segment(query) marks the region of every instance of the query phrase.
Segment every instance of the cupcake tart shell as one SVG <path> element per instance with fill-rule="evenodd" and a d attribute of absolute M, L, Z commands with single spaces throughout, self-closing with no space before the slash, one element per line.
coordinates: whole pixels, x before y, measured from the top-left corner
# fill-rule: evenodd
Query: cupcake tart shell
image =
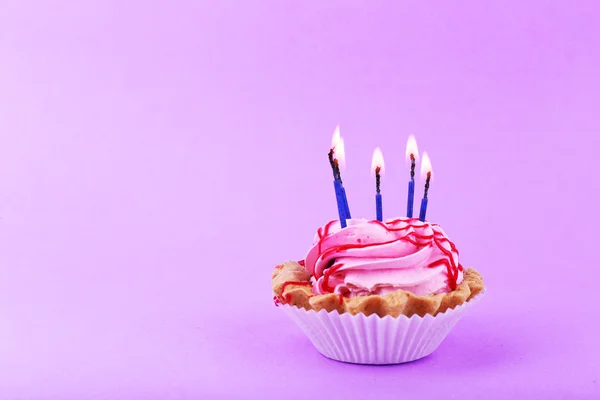
<path fill-rule="evenodd" d="M 275 294 L 275 302 L 315 311 L 325 310 L 329 312 L 336 310 L 339 314 L 348 313 L 352 315 L 363 314 L 367 316 L 375 314 L 381 317 L 389 316 L 398 317 L 402 315 L 409 317 L 416 315 L 423 317 L 428 314 L 435 316 L 469 301 L 484 289 L 484 284 L 481 276 L 475 269 L 467 269 L 464 274 L 464 280 L 452 291 L 447 293 L 419 296 L 401 289 L 385 295 L 372 295 L 347 298 L 337 294 L 315 294 L 310 283 L 310 275 L 304 266 L 297 262 L 290 261 L 277 265 L 272 274 L 272 287 Z"/>

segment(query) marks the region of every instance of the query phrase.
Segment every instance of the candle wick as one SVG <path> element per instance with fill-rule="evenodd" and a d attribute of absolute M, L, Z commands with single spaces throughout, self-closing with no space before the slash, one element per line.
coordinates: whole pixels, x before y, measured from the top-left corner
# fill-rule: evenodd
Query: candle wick
<path fill-rule="evenodd" d="M 339 164 L 337 159 L 334 159 L 334 176 L 341 184 L 342 182 L 340 170 Z"/>
<path fill-rule="evenodd" d="M 415 158 L 414 154 L 411 153 L 410 155 L 411 163 L 411 170 L 410 175 L 411 173 L 411 181 L 414 182 L 415 171 L 416 161 L 415 163 Z"/>
<path fill-rule="evenodd" d="M 376 193 L 379 194 L 380 194 L 380 173 L 381 169 L 378 165 L 375 170 L 376 178 Z"/>
<path fill-rule="evenodd" d="M 424 192 L 424 199 L 427 199 L 428 192 L 430 184 L 431 174 L 431 172 L 428 172 L 427 175 Z"/>
<path fill-rule="evenodd" d="M 328 158 L 333 172 L 334 180 L 338 180 L 338 174 L 336 166 L 336 161 L 334 161 L 334 148 L 331 148 L 328 154 Z"/>

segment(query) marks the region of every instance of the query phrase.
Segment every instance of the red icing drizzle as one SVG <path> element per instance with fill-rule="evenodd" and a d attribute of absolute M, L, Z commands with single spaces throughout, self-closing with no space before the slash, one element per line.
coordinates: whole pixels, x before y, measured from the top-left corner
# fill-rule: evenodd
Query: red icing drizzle
<path fill-rule="evenodd" d="M 305 266 L 305 260 L 301 260 L 297 261 L 298 264 L 302 266 Z"/>
<path fill-rule="evenodd" d="M 326 290 L 330 292 L 334 292 L 334 287 L 330 286 L 329 284 L 329 280 L 330 276 L 338 272 L 344 265 L 343 263 L 338 263 L 340 264 L 335 264 L 331 267 L 325 270 L 323 274 L 324 278 L 323 281 L 323 285 Z"/>
<path fill-rule="evenodd" d="M 320 227 L 317 232 L 318 237 L 319 239 L 318 248 L 318 252 L 321 253 L 321 246 L 324 239 L 330 234 L 330 230 L 332 226 L 332 225 L 337 221 L 333 220 L 327 223 L 324 227 Z"/>
<path fill-rule="evenodd" d="M 302 282 L 298 281 L 287 281 L 282 285 L 281 292 L 283 293 L 288 285 L 310 286 L 311 286 L 310 282 L 305 282 L 307 281 Z"/>
<path fill-rule="evenodd" d="M 290 285 L 307 286 L 311 286 L 311 283 L 306 281 L 302 282 L 298 281 L 287 281 L 282 285 L 281 292 L 283 294 L 287 286 Z M 282 302 L 285 303 L 289 303 L 291 299 L 291 295 L 292 294 L 288 293 L 283 296 Z"/>
<path fill-rule="evenodd" d="M 368 244 L 356 243 L 349 243 L 331 247 L 323 253 L 321 247 L 323 242 L 330 233 L 330 228 L 335 221 L 331 221 L 324 226 L 318 229 L 317 233 L 319 238 L 318 247 L 319 259 L 326 258 L 333 253 L 339 252 L 352 249 L 361 249 L 389 244 L 399 241 L 404 241 L 412 244 L 420 249 L 429 245 L 433 242 L 448 258 L 434 262 L 427 267 L 432 268 L 441 265 L 445 265 L 447 269 L 448 281 L 448 285 L 452 291 L 457 287 L 458 276 L 458 272 L 464 270 L 461 264 L 456 265 L 451 251 L 458 253 L 455 245 L 446 237 L 437 237 L 435 232 L 431 235 L 420 235 L 414 232 L 408 232 L 405 236 L 386 242 Z M 389 232 L 398 232 L 425 225 L 417 218 L 410 219 L 397 219 L 391 220 L 386 223 L 374 220 L 368 222 L 379 225 Z M 323 271 L 323 288 L 331 293 L 334 289 L 329 284 L 329 280 L 330 276 L 336 273 L 344 264 L 335 264 Z M 395 224 L 401 222 L 406 222 L 406 226 L 400 227 L 390 227 L 386 224 Z M 446 249 L 442 244 L 448 242 L 451 250 Z M 419 240 L 430 241 L 428 243 L 423 244 L 416 241 Z M 440 225 L 434 224 L 429 224 L 430 226 L 435 227 Z"/>

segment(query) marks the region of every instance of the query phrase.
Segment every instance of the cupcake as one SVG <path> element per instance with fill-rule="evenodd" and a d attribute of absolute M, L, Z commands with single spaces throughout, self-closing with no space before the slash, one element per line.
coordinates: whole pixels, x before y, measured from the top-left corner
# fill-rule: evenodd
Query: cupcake
<path fill-rule="evenodd" d="M 473 269 L 465 269 L 459 262 L 458 250 L 439 225 L 414 218 L 399 218 L 384 221 L 360 219 L 348 219 L 343 229 L 338 220 L 331 221 L 318 229 L 312 245 L 303 261 L 285 262 L 276 266 L 272 274 L 272 282 L 275 304 L 281 307 L 302 329 L 319 352 L 331 359 L 359 364 L 394 364 L 412 361 L 429 355 L 437 348 L 468 308 L 483 296 L 484 287 L 481 275 Z"/>

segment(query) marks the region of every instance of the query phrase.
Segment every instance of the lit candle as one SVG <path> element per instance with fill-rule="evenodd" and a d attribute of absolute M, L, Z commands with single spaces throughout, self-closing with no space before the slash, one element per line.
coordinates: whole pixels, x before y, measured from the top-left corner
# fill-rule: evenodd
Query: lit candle
<path fill-rule="evenodd" d="M 378 221 L 383 221 L 382 202 L 382 196 L 380 192 L 380 180 L 384 170 L 384 161 L 382 153 L 378 146 L 374 151 L 372 160 L 371 171 L 375 174 L 376 184 L 376 217 Z"/>
<path fill-rule="evenodd" d="M 406 150 L 406 157 L 408 161 L 409 159 L 411 164 L 410 175 L 410 180 L 408 184 L 407 214 L 408 219 L 413 217 L 414 192 L 415 178 L 414 180 L 416 161 L 419 158 L 418 149 L 415 137 L 411 135 L 407 141 Z"/>
<path fill-rule="evenodd" d="M 337 178 L 337 170 L 336 163 L 334 159 L 334 149 L 331 149 L 328 155 L 331 167 L 333 172 L 334 178 L 334 187 L 339 218 L 340 224 L 342 228 L 346 227 L 346 220 L 345 209 L 341 192 L 341 182 Z"/>
<path fill-rule="evenodd" d="M 421 204 L 419 220 L 423 222 L 425 221 L 426 214 L 428 201 L 428 192 L 430 184 L 432 173 L 432 169 L 430 160 L 426 152 L 424 151 L 421 166 L 421 176 L 426 178 L 425 184 L 424 193 Z"/>
<path fill-rule="evenodd" d="M 334 180 L 334 187 L 339 218 L 340 226 L 344 229 L 347 225 L 347 220 L 348 216 L 346 212 L 347 203 L 344 199 L 343 188 L 340 173 L 340 153 L 342 162 L 343 162 L 344 153 L 343 144 L 339 146 L 341 139 L 339 132 L 339 125 L 334 132 L 332 140 L 332 147 L 328 154 L 329 161 L 333 172 Z M 341 147 L 341 153 L 339 152 Z"/>
<path fill-rule="evenodd" d="M 343 185 L 343 182 L 341 177 L 340 164 L 338 159 L 334 160 L 336 166 L 337 172 L 337 176 L 340 183 L 341 189 L 341 193 L 346 216 L 349 220 L 351 217 L 348 202 L 345 189 Z M 341 148 L 343 149 L 343 139 L 341 143 Z M 343 150 L 342 150 L 341 154 L 343 154 Z M 337 151 L 336 154 L 338 153 Z"/>
<path fill-rule="evenodd" d="M 345 150 L 344 141 L 340 134 L 339 124 L 333 134 L 332 143 L 332 147 L 334 150 L 335 158 L 334 160 L 337 178 L 339 181 L 341 188 L 341 194 L 346 218 L 350 219 L 351 215 L 345 190 L 341 176 L 341 171 L 345 166 Z"/>

